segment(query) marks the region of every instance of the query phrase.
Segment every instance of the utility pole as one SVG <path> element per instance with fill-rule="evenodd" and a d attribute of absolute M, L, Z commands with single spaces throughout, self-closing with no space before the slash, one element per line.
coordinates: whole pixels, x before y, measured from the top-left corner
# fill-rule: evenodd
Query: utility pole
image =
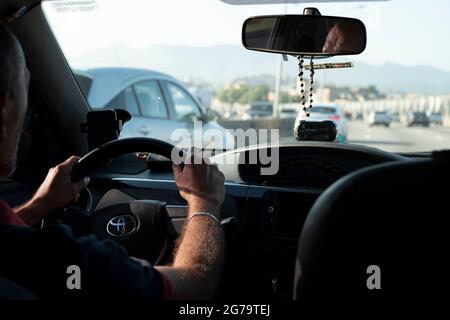
<path fill-rule="evenodd" d="M 277 55 L 277 64 L 275 82 L 274 102 L 273 105 L 273 118 L 277 118 L 279 117 L 280 105 L 281 84 L 283 68 L 283 62 L 284 58 L 283 55 L 279 55 L 278 57 Z M 288 13 L 287 12 L 287 4 L 285 1 L 284 6 L 284 14 Z"/>
<path fill-rule="evenodd" d="M 279 117 L 280 99 L 281 81 L 283 68 L 283 58 L 281 54 L 280 57 L 277 57 L 278 61 L 277 62 L 277 69 L 275 81 L 275 92 L 274 96 L 273 113 L 273 118 L 277 118 Z"/>

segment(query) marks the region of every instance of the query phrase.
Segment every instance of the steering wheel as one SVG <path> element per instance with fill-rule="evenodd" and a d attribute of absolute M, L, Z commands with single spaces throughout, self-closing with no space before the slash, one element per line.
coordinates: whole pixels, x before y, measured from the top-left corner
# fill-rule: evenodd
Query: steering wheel
<path fill-rule="evenodd" d="M 128 251 L 131 256 L 148 260 L 151 264 L 157 264 L 162 258 L 167 256 L 171 244 L 176 236 L 176 232 L 172 224 L 167 211 L 165 202 L 150 200 L 136 200 L 124 197 L 117 191 L 112 193 L 110 189 L 109 196 L 115 204 L 98 207 L 96 211 L 92 213 L 87 212 L 74 205 L 70 205 L 58 216 L 59 220 L 71 226 L 76 236 L 91 234 L 95 235 L 98 239 L 112 239 L 122 244 Z M 148 138 L 129 138 L 109 142 L 90 152 L 83 157 L 75 164 L 72 174 L 72 181 L 77 181 L 90 174 L 99 165 L 119 155 L 135 152 L 148 152 L 158 154 L 172 160 L 172 154 L 178 154 L 182 160 L 184 156 L 182 151 L 167 143 L 159 140 Z"/>

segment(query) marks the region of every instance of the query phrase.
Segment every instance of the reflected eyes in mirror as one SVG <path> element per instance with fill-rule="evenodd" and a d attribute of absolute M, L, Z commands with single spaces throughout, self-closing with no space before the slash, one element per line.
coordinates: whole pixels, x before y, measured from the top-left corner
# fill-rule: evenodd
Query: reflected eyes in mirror
<path fill-rule="evenodd" d="M 279 16 L 266 16 L 249 18 L 245 22 L 243 27 L 242 38 L 244 47 L 251 50 L 298 55 L 311 55 L 321 56 L 346 55 L 358 54 L 364 51 L 366 44 L 366 30 L 364 25 L 360 20 L 349 18 L 319 16 L 297 15 L 281 15 Z"/>

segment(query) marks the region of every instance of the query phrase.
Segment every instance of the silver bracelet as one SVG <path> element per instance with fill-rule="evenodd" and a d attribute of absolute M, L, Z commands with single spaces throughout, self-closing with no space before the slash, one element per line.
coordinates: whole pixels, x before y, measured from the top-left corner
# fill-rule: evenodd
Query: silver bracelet
<path fill-rule="evenodd" d="M 186 225 L 193 217 L 198 216 L 206 216 L 212 219 L 217 222 L 220 227 L 221 223 L 219 219 L 215 216 L 212 214 L 208 212 L 196 212 L 192 214 L 191 214 L 189 218 L 186 221 Z"/>

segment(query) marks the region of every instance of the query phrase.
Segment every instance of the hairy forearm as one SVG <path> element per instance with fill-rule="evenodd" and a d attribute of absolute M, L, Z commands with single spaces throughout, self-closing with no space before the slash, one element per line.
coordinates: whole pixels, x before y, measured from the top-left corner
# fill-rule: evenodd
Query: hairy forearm
<path fill-rule="evenodd" d="M 38 201 L 32 199 L 21 205 L 13 209 L 16 214 L 29 226 L 33 226 L 39 223 L 46 215 L 46 210 L 44 205 Z"/>
<path fill-rule="evenodd" d="M 171 267 L 158 267 L 169 279 L 172 286 L 173 299 L 209 299 L 213 298 L 218 285 L 223 266 L 225 251 L 225 245 L 223 232 L 219 225 L 215 221 L 208 217 L 202 216 L 196 216 L 187 223 L 172 265 Z"/>
<path fill-rule="evenodd" d="M 186 224 L 183 237 L 179 245 L 179 247 L 173 263 L 173 267 L 182 267 L 195 266 L 199 273 L 203 274 L 207 272 L 216 274 L 213 269 L 217 269 L 222 266 L 217 266 L 218 262 L 223 259 L 224 243 L 223 236 L 223 232 L 219 225 L 215 221 L 208 217 L 204 216 L 196 216 Z"/>

